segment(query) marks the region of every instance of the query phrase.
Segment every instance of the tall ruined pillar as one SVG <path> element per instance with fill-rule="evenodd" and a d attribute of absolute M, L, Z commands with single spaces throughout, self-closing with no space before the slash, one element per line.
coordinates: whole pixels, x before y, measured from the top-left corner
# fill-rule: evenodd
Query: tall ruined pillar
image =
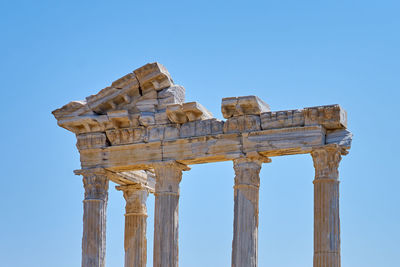
<path fill-rule="evenodd" d="M 88 169 L 78 171 L 75 173 L 83 175 L 83 182 L 85 190 L 83 205 L 84 212 L 83 215 L 83 226 L 82 249 L 82 267 L 105 267 L 106 237 L 106 210 L 107 206 L 109 181 L 107 177 L 106 172 L 102 169 Z"/>
<path fill-rule="evenodd" d="M 339 206 L 339 191 L 338 168 L 341 157 L 341 151 L 339 145 L 327 145 L 313 150 L 311 154 L 313 159 L 315 170 L 314 191 L 314 252 L 313 267 L 341 267 L 340 250 L 340 229 Z"/>
<path fill-rule="evenodd" d="M 179 185 L 182 178 L 182 170 L 189 170 L 188 166 L 175 162 L 162 162 L 164 163 L 155 164 L 154 168 L 156 176 L 155 194 L 154 233 L 153 267 L 176 267 L 179 265 L 178 260 L 178 227 Z"/>
<path fill-rule="evenodd" d="M 234 160 L 235 179 L 234 192 L 234 233 L 232 245 L 232 267 L 256 267 L 258 264 L 258 224 L 259 202 L 259 193 L 260 179 L 259 175 L 261 168 L 262 162 L 271 162 L 268 158 L 257 157 L 255 158 L 242 158 Z"/>
<path fill-rule="evenodd" d="M 116 186 L 116 189 L 122 191 L 126 201 L 125 226 L 124 248 L 125 250 L 125 267 L 145 267 L 147 260 L 147 241 L 146 237 L 147 217 L 147 211 L 146 202 L 148 195 L 148 189 L 139 184 L 135 185 Z"/>

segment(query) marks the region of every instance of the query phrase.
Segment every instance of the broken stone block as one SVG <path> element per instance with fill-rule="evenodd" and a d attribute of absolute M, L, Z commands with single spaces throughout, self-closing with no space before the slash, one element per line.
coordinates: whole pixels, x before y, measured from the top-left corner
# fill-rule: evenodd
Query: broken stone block
<path fill-rule="evenodd" d="M 166 112 L 168 117 L 171 122 L 180 124 L 184 123 L 188 121 L 188 119 L 185 112 L 183 111 L 182 106 L 181 104 L 175 104 L 171 105 L 168 105 L 166 109 Z"/>
<path fill-rule="evenodd" d="M 148 140 L 149 142 L 154 141 L 158 141 L 163 140 L 164 136 L 165 127 L 163 126 L 149 126 L 148 129 Z"/>
<path fill-rule="evenodd" d="M 87 101 L 73 101 L 69 103 L 60 108 L 53 111 L 52 113 L 58 121 L 58 119 L 61 119 L 67 117 L 73 117 L 78 116 L 82 114 L 85 114 L 90 111 L 90 110 L 86 102 Z"/>
<path fill-rule="evenodd" d="M 224 98 L 222 99 L 221 110 L 224 118 L 229 119 L 227 118 L 233 117 L 234 113 L 235 113 L 237 104 L 238 102 L 237 97 L 227 97 L 229 98 Z"/>
<path fill-rule="evenodd" d="M 189 121 L 203 120 L 212 118 L 213 117 L 211 113 L 204 107 L 199 103 L 197 102 L 190 102 L 182 104 L 182 108 L 186 115 Z"/>
<path fill-rule="evenodd" d="M 136 108 L 141 112 L 155 112 L 156 110 L 156 106 L 158 103 L 157 99 L 149 99 L 141 100 L 140 98 L 140 100 L 136 102 Z"/>
<path fill-rule="evenodd" d="M 169 87 L 157 92 L 157 98 L 159 99 L 174 98 L 175 102 L 178 103 L 183 103 L 185 100 L 185 88 L 182 86 L 178 85 L 174 85 L 170 87 Z"/>
<path fill-rule="evenodd" d="M 146 127 L 150 125 L 154 125 L 155 123 L 155 113 L 151 112 L 141 112 L 139 119 L 140 125 L 142 125 Z"/>
<path fill-rule="evenodd" d="M 137 83 L 138 83 L 134 73 L 128 73 L 128 74 L 124 76 L 113 82 L 111 86 L 117 89 L 121 89 L 125 87 L 135 85 L 136 87 Z"/>
<path fill-rule="evenodd" d="M 325 140 L 326 144 L 337 144 L 342 147 L 346 149 L 350 149 L 352 141 L 353 134 L 349 131 L 346 129 L 338 129 L 334 130 L 328 130 L 326 134 L 326 138 Z"/>
<path fill-rule="evenodd" d="M 195 128 L 195 135 L 197 136 L 201 136 L 210 135 L 212 132 L 212 119 L 209 119 L 205 120 L 200 120 L 196 121 Z"/>
<path fill-rule="evenodd" d="M 58 125 L 64 128 L 77 134 L 79 134 L 91 132 L 95 132 L 104 131 L 105 129 L 105 122 L 108 121 L 108 117 L 103 115 L 83 115 L 85 116 L 68 117 L 61 119 L 58 121 Z"/>
<path fill-rule="evenodd" d="M 235 97 L 223 98 L 222 101 L 221 110 L 225 119 L 227 119 L 234 116 L 249 115 L 259 115 L 263 112 L 267 112 L 270 111 L 269 105 L 256 96 L 243 96 L 241 97 Z"/>
<path fill-rule="evenodd" d="M 160 125 L 161 124 L 166 124 L 170 123 L 170 122 L 167 115 L 166 110 L 166 109 L 158 111 L 155 114 L 155 120 L 156 124 Z"/>
<path fill-rule="evenodd" d="M 305 108 L 304 110 L 305 120 L 305 125 L 321 125 L 330 130 L 335 129 L 341 129 L 347 127 L 347 114 L 345 110 L 338 105 L 329 105 L 325 106 L 321 106 Z"/>
<path fill-rule="evenodd" d="M 183 124 L 182 123 L 180 130 L 180 137 L 183 138 L 192 137 L 196 136 L 196 127 L 195 122 L 188 122 Z"/>
<path fill-rule="evenodd" d="M 145 127 L 137 127 L 139 128 L 135 128 L 115 129 L 106 131 L 106 134 L 108 139 L 112 145 L 119 145 L 137 143 L 141 143 L 146 141 L 147 137 L 147 132 Z"/>
<path fill-rule="evenodd" d="M 142 93 L 150 90 L 154 90 L 158 91 L 168 87 L 172 86 L 173 84 L 172 78 L 171 78 L 169 73 L 165 67 L 159 63 L 155 62 L 156 63 L 150 63 L 146 65 L 135 70 L 134 72 L 139 82 Z"/>
<path fill-rule="evenodd" d="M 111 121 L 115 128 L 126 128 L 132 125 L 131 124 L 131 123 L 129 115 L 127 110 L 114 110 L 116 111 L 111 111 L 107 112 L 107 115 L 110 121 Z"/>
<path fill-rule="evenodd" d="M 223 132 L 223 128 L 224 122 L 220 120 L 214 118 L 213 120 L 212 118 L 212 124 L 211 126 L 212 134 L 222 134 Z"/>
<path fill-rule="evenodd" d="M 164 140 L 174 140 L 179 138 L 180 134 L 180 125 L 173 125 L 173 124 L 165 127 L 164 136 Z"/>
<path fill-rule="evenodd" d="M 77 135 L 77 146 L 78 150 L 86 149 L 99 148 L 107 146 L 107 141 L 105 133 L 84 133 L 86 134 L 81 134 Z"/>
<path fill-rule="evenodd" d="M 107 111 L 113 110 L 117 107 L 127 105 L 131 102 L 133 97 L 139 96 L 139 84 L 137 80 L 131 75 L 129 74 L 112 83 L 119 88 L 113 86 L 105 88 L 98 93 L 90 96 L 86 98 L 89 108 L 98 114 L 106 114 Z"/>
<path fill-rule="evenodd" d="M 181 104 L 181 102 L 173 96 L 170 96 L 170 97 L 159 99 L 158 100 L 157 109 L 165 109 L 168 105 L 175 104 Z"/>

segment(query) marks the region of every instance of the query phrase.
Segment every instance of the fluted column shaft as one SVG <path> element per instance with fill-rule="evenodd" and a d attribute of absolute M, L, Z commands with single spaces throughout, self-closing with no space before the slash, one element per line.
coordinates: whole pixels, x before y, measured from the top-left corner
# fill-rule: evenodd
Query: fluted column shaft
<path fill-rule="evenodd" d="M 153 266 L 158 267 L 176 267 L 179 265 L 178 260 L 178 224 L 179 188 L 179 184 L 182 178 L 182 171 L 190 169 L 185 165 L 174 162 L 167 162 L 154 165 L 155 175 L 156 173 L 155 198 L 154 239 L 153 262 Z"/>
<path fill-rule="evenodd" d="M 83 207 L 84 211 L 83 216 L 83 226 L 82 249 L 82 267 L 105 267 L 106 237 L 106 212 L 108 196 L 108 186 L 109 182 L 104 170 L 87 170 L 82 173 L 83 177 L 83 182 L 85 190 L 85 197 L 83 203 Z"/>
<path fill-rule="evenodd" d="M 234 192 L 234 233 L 232 245 L 232 267 L 256 267 L 258 264 L 258 224 L 259 202 L 259 193 L 260 179 L 259 175 L 263 161 L 259 158 L 255 159 L 247 158 L 242 158 L 234 160 L 235 179 Z"/>
<path fill-rule="evenodd" d="M 330 145 L 315 149 L 311 153 L 313 159 L 315 170 L 314 191 L 314 252 L 313 267 L 341 267 L 340 250 L 340 228 L 339 205 L 339 191 L 338 168 L 341 157 L 340 147 L 336 145 Z"/>
<path fill-rule="evenodd" d="M 140 184 L 135 185 L 117 186 L 117 190 L 121 190 L 126 201 L 125 227 L 124 245 L 125 253 L 125 267 L 145 267 L 147 260 L 147 241 L 146 237 L 147 219 L 147 210 L 146 203 L 148 195 L 148 189 L 141 186 Z"/>

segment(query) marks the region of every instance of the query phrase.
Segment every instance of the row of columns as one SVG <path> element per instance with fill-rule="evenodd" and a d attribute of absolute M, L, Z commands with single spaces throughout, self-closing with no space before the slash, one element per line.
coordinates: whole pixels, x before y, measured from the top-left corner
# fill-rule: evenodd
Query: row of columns
<path fill-rule="evenodd" d="M 340 267 L 340 235 L 338 166 L 341 159 L 341 148 L 336 145 L 329 145 L 312 150 L 312 154 L 315 169 L 314 190 L 314 267 Z M 232 267 L 256 267 L 258 263 L 258 225 L 260 172 L 262 163 L 271 161 L 267 158 L 259 156 L 234 159 L 235 180 L 234 191 L 234 226 L 232 248 Z M 175 162 L 163 162 L 153 166 L 156 175 L 154 224 L 154 236 L 153 267 L 178 267 L 178 230 L 179 184 L 182 178 L 182 171 L 189 170 L 188 166 Z M 106 217 L 106 210 L 108 194 L 108 182 L 106 171 L 101 169 L 82 171 L 85 190 L 82 247 L 82 267 L 105 267 Z M 146 249 L 147 245 L 146 234 L 146 221 L 147 215 L 146 200 L 149 193 L 148 189 L 139 185 L 117 186 L 123 193 L 126 203 L 125 226 L 125 267 L 146 267 Z"/>

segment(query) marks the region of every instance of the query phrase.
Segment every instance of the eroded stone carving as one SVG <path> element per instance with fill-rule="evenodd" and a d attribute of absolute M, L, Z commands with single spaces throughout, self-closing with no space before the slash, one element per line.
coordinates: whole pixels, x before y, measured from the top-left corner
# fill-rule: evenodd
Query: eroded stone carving
<path fill-rule="evenodd" d="M 347 114 L 339 105 L 320 106 L 294 110 L 272 111 L 266 103 L 256 96 L 231 97 L 222 99 L 221 111 L 226 121 L 217 120 L 204 106 L 196 102 L 185 102 L 185 88 L 175 84 L 165 67 L 156 62 L 141 67 L 115 81 L 109 86 L 82 101 L 73 101 L 52 112 L 60 126 L 76 134 L 82 169 L 75 173 L 83 175 L 85 190 L 84 213 L 84 232 L 82 244 L 82 267 L 105 266 L 105 230 L 108 180 L 119 184 L 126 200 L 125 249 L 125 267 L 146 265 L 145 201 L 148 192 L 156 194 L 155 209 L 154 266 L 178 266 L 178 216 L 179 184 L 182 178 L 182 170 L 188 170 L 187 165 L 233 160 L 235 172 L 235 207 L 234 236 L 232 250 L 232 266 L 257 266 L 258 187 L 260 182 L 259 175 L 262 162 L 270 162 L 268 157 L 311 153 L 316 173 L 314 182 L 315 192 L 314 267 L 331 266 L 340 267 L 340 247 L 338 167 L 341 158 L 351 146 L 352 134 L 347 129 Z"/>
<path fill-rule="evenodd" d="M 266 112 L 270 110 L 269 105 L 256 96 L 243 96 L 241 97 L 233 97 L 223 98 L 222 101 L 221 109 L 223 116 L 227 119 L 234 116 L 247 115 L 259 115 L 263 112 Z"/>
<path fill-rule="evenodd" d="M 318 148 L 314 148 L 311 154 L 313 159 L 315 171 L 315 175 L 316 179 L 338 179 L 338 166 L 340 162 L 341 158 L 341 149 L 338 145 L 334 144 L 332 145 L 328 145 Z"/>

